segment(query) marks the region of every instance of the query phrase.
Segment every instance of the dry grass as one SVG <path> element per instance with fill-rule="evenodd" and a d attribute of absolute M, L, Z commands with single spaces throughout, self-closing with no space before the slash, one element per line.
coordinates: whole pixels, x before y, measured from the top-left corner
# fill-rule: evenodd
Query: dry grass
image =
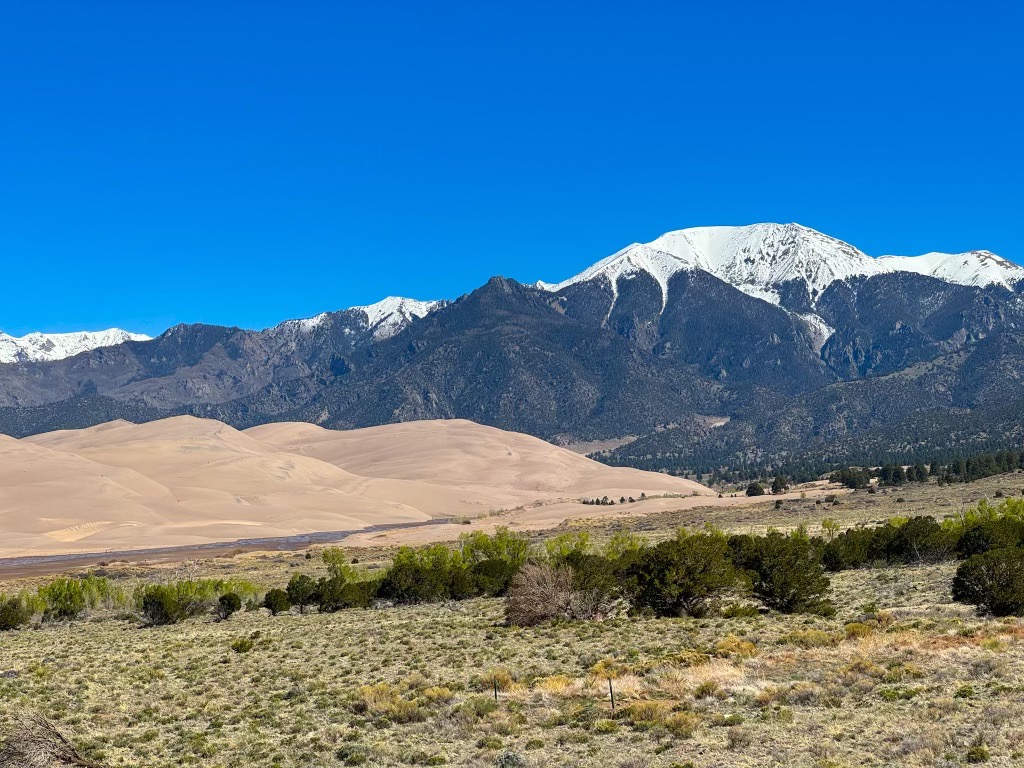
<path fill-rule="evenodd" d="M 113 617 L 0 633 L 0 712 L 37 711 L 57 724 L 86 759 L 110 766 L 254 768 L 357 765 L 382 766 L 435 764 L 489 766 L 511 751 L 533 766 L 808 766 L 950 766 L 987 755 L 988 765 L 1014 765 L 1024 758 L 1024 731 L 1015 714 L 1024 706 L 1024 623 L 1017 620 L 986 621 L 948 600 L 954 564 L 850 572 L 832 577 L 838 612 L 833 618 L 773 615 L 695 619 L 617 619 L 601 623 L 566 623 L 523 629 L 504 627 L 502 601 L 481 599 L 456 604 L 271 617 L 264 611 L 243 612 L 222 623 L 198 618 L 176 626 L 142 629 L 134 619 Z M 282 583 L 298 568 L 316 575 L 323 564 L 291 553 L 206 561 L 191 566 L 195 576 L 241 576 L 263 584 Z M 153 568 L 110 566 L 126 579 L 153 578 Z M 619 707 L 613 715 L 607 691 L 611 675 Z"/>
<path fill-rule="evenodd" d="M 133 622 L 107 618 L 0 634 L 0 699 L 12 706 L 39 711 L 62 725 L 86 758 L 108 765 L 291 766 L 441 764 L 488 766 L 509 749 L 536 765 L 616 765 L 629 758 L 651 767 L 678 764 L 737 766 L 943 765 L 962 762 L 978 737 L 989 751 L 991 764 L 1009 764 L 1023 756 L 1024 734 L 1012 714 L 1024 705 L 1024 625 L 1017 621 L 982 621 L 946 600 L 952 565 L 849 573 L 835 578 L 841 613 L 834 618 L 763 616 L 727 619 L 621 620 L 517 629 L 501 626 L 501 601 L 477 600 L 459 604 L 272 617 L 261 611 L 240 614 L 226 622 L 195 620 L 173 627 L 141 629 Z M 614 660 L 618 712 L 611 712 L 606 681 L 592 672 L 608 659 Z M 866 601 L 889 610 L 893 618 L 882 622 L 862 615 Z M 230 645 L 240 638 L 252 639 L 252 651 L 235 653 Z M 855 618 L 870 631 L 848 637 L 845 628 Z M 817 633 L 829 642 L 806 642 Z"/>

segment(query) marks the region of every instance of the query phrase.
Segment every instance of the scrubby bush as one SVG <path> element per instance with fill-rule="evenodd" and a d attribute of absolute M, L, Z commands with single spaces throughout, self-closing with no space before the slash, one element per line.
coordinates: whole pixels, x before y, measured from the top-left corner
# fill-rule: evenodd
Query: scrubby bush
<path fill-rule="evenodd" d="M 488 559 L 477 562 L 471 567 L 470 572 L 475 593 L 492 597 L 504 596 L 508 590 L 515 575 L 521 566 L 504 559 Z"/>
<path fill-rule="evenodd" d="M 958 566 L 952 585 L 952 594 L 955 601 L 976 605 L 980 611 L 998 616 L 1024 615 L 1024 550 L 1017 548 L 1004 548 L 972 556 Z"/>
<path fill-rule="evenodd" d="M 724 536 L 716 533 L 687 534 L 684 530 L 675 538 L 644 551 L 626 573 L 631 585 L 633 600 L 638 607 L 649 609 L 659 616 L 700 616 L 706 613 L 711 600 L 722 591 L 733 585 L 735 576 L 729 557 L 728 543 Z"/>
<path fill-rule="evenodd" d="M 179 597 L 179 593 L 173 586 L 165 585 L 149 585 L 143 590 L 141 605 L 143 616 L 148 623 L 155 626 L 174 624 L 180 622 L 188 615 Z"/>
<path fill-rule="evenodd" d="M 555 566 L 549 563 L 528 563 L 516 574 L 508 591 L 505 610 L 506 622 L 514 626 L 532 626 L 558 618 L 566 618 L 570 616 L 573 588 L 573 572 L 568 566 Z"/>
<path fill-rule="evenodd" d="M 240 590 L 247 595 L 254 595 L 254 587 L 247 582 L 201 579 L 174 582 L 166 585 L 144 584 L 137 588 L 134 595 L 135 608 L 150 625 L 174 624 L 189 617 L 201 615 L 215 609 L 221 618 L 227 618 L 224 612 L 227 606 L 237 604 L 236 611 L 241 607 L 242 595 L 236 590 Z M 234 594 L 234 598 L 228 597 L 228 604 L 222 604 L 219 598 Z"/>
<path fill-rule="evenodd" d="M 744 535 L 731 537 L 729 542 L 735 564 L 748 575 L 755 595 L 767 606 L 784 613 L 810 613 L 833 614 L 835 609 L 825 597 L 830 584 L 823 571 L 820 548 L 802 531 L 798 530 L 787 535 L 774 530 L 762 537 Z"/>
<path fill-rule="evenodd" d="M 263 606 L 270 611 L 272 615 L 276 615 L 290 611 L 291 605 L 287 592 L 279 588 L 273 588 L 268 591 L 264 597 L 263 602 Z"/>
<path fill-rule="evenodd" d="M 870 561 L 870 555 L 875 535 L 875 528 L 850 528 L 837 535 L 824 546 L 822 554 L 823 563 L 828 570 L 833 571 L 845 570 L 859 567 L 864 565 Z"/>
<path fill-rule="evenodd" d="M 8 596 L 0 595 L 0 631 L 4 631 L 16 629 L 28 623 L 32 616 L 32 612 L 26 601 L 20 596 Z"/>
<path fill-rule="evenodd" d="M 525 563 L 530 543 L 525 536 L 513 532 L 504 526 L 499 526 L 492 535 L 478 531 L 461 535 L 459 540 L 462 558 L 470 566 L 487 561 L 499 561 L 508 563 L 513 570 L 517 570 Z"/>
<path fill-rule="evenodd" d="M 236 593 L 230 592 L 220 596 L 218 600 L 217 615 L 222 620 L 227 620 L 232 615 L 241 609 L 242 604 L 241 597 Z"/>
<path fill-rule="evenodd" d="M 895 526 L 891 535 L 883 535 L 885 550 L 877 553 L 889 562 L 911 563 L 939 561 L 950 557 L 956 546 L 956 535 L 951 531 L 944 529 L 931 516 L 920 516 L 909 519 L 901 525 Z"/>
<path fill-rule="evenodd" d="M 956 551 L 958 555 L 965 558 L 994 549 L 1020 546 L 1024 541 L 1024 526 L 1019 521 L 1007 519 L 994 520 L 973 523 L 965 529 L 956 544 Z"/>
<path fill-rule="evenodd" d="M 21 713 L 5 717 L 0 722 L 0 767 L 39 768 L 54 766 L 80 766 L 86 768 L 99 768 L 96 764 L 84 757 L 74 745 L 55 725 L 42 715 L 31 713 Z"/>
<path fill-rule="evenodd" d="M 746 496 L 751 497 L 760 496 L 765 495 L 765 490 L 759 482 L 751 482 L 747 487 L 745 492 Z"/>
<path fill-rule="evenodd" d="M 590 534 L 586 531 L 579 531 L 562 534 L 544 541 L 544 550 L 549 560 L 556 564 L 564 564 L 567 558 L 574 555 L 587 554 L 591 552 L 591 545 Z"/>
<path fill-rule="evenodd" d="M 381 597 L 401 603 L 415 603 L 464 598 L 473 595 L 472 579 L 459 552 L 440 544 L 420 549 L 402 547 L 397 550 L 392 564 L 385 574 L 379 592 Z"/>
<path fill-rule="evenodd" d="M 866 470 L 859 468 L 845 468 L 832 473 L 829 478 L 830 482 L 839 483 L 851 489 L 863 489 L 867 488 L 870 482 L 870 473 Z"/>
<path fill-rule="evenodd" d="M 39 589 L 39 595 L 46 605 L 45 618 L 64 619 L 73 619 L 81 615 L 86 609 L 87 605 L 86 592 L 81 580 L 63 577 L 54 580 Z"/>
<path fill-rule="evenodd" d="M 121 605 L 128 605 L 129 602 L 122 590 L 105 577 L 90 574 L 76 578 L 60 577 L 38 589 L 38 599 L 45 619 L 73 619 L 82 615 L 85 611 L 102 607 L 108 609 Z"/>

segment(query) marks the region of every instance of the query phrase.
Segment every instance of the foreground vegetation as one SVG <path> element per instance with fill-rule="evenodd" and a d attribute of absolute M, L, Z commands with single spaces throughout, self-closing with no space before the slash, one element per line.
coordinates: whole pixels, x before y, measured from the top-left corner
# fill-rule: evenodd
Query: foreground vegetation
<path fill-rule="evenodd" d="M 337 550 L 310 552 L 307 557 L 256 556 L 186 573 L 170 571 L 125 577 L 113 566 L 103 575 L 6 586 L 7 595 L 34 606 L 29 628 L 0 633 L 0 712 L 38 712 L 58 724 L 88 761 L 111 766 L 377 766 L 442 764 L 480 766 L 803 766 L 1015 764 L 1024 758 L 1024 733 L 1013 716 L 1024 704 L 1024 625 L 1017 618 L 987 619 L 972 606 L 951 601 L 958 572 L 975 558 L 1013 550 L 1019 500 L 1009 500 L 935 522 L 908 518 L 859 527 L 823 525 L 789 534 L 653 533 L 650 544 L 627 535 L 552 536 L 539 545 L 516 536 L 467 538 L 460 548 L 405 550 L 378 558 Z M 523 628 L 507 621 L 512 598 L 478 596 L 452 601 L 451 586 L 467 585 L 473 594 L 496 594 L 531 567 L 546 567 L 572 595 L 601 585 L 609 563 L 618 589 L 590 622 L 542 615 L 539 625 Z M 792 605 L 765 575 L 785 572 L 778 559 L 797 564 L 807 601 Z M 160 605 L 205 606 L 163 623 L 146 611 L 146 596 Z M 695 574 L 705 600 L 679 602 L 681 574 Z M 827 552 L 870 552 L 851 568 L 829 563 Z M 275 588 L 292 607 L 261 608 Z M 685 554 L 689 566 L 669 580 L 664 578 Z M 352 607 L 369 593 L 383 607 Z M 236 579 L 212 578 L 214 567 L 238 573 Z M 515 571 L 480 563 L 517 562 Z M 86 606 L 74 615 L 57 606 Z"/>
<path fill-rule="evenodd" d="M 271 617 L 264 611 L 243 612 L 222 623 L 199 620 L 145 630 L 126 620 L 63 624 L 0 636 L 0 696 L 7 707 L 35 707 L 67 728 L 87 757 L 111 765 L 293 766 L 446 764 L 563 766 L 780 765 L 822 766 L 963 764 L 970 754 L 1004 765 L 1020 757 L 1024 742 L 1014 714 L 1024 702 L 1018 680 L 1024 672 L 1024 628 L 1017 620 L 987 621 L 947 601 L 952 565 L 846 571 L 833 578 L 834 617 L 779 614 L 677 619 L 629 618 L 521 629 L 505 626 L 503 601 L 483 598 L 457 603 Z M 611 713 L 606 672 L 614 677 L 617 711 Z"/>

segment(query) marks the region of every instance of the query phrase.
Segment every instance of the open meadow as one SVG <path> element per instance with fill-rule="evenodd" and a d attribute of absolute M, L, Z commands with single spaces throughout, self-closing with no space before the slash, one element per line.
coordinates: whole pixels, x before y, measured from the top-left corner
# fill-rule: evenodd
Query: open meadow
<path fill-rule="evenodd" d="M 1018 618 L 980 619 L 972 607 L 951 601 L 955 561 L 898 567 L 860 568 L 830 573 L 834 616 L 751 611 L 749 596 L 729 594 L 719 610 L 697 619 L 619 616 L 603 621 L 567 621 L 522 628 L 505 625 L 503 599 L 489 598 L 302 614 L 243 609 L 222 622 L 206 615 L 167 626 L 144 626 L 135 612 L 99 606 L 78 621 L 51 621 L 0 634 L 0 705 L 7 716 L 33 710 L 56 722 L 89 761 L 108 766 L 341 766 L 461 765 L 476 766 L 806 766 L 1014 764 L 1024 759 L 1024 729 L 1016 715 L 1024 704 L 1024 624 Z M 1017 473 L 956 486 L 915 485 L 894 492 L 837 496 L 838 504 L 806 500 L 713 510 L 717 527 L 742 531 L 753 525 L 817 525 L 827 515 L 848 523 L 943 511 L 1004 489 L 1019 496 L 1024 477 Z M 173 565 L 111 564 L 91 570 L 123 585 L 197 577 L 240 579 L 264 588 L 282 584 L 296 572 L 322 577 L 327 568 L 314 553 L 245 553 Z M 616 526 L 631 527 L 657 540 L 681 524 L 707 522 L 697 510 L 588 524 L 597 543 Z M 351 548 L 344 552 L 372 571 L 390 559 L 388 549 Z M 47 577 L 36 575 L 0 584 L 7 593 L 43 584 Z"/>

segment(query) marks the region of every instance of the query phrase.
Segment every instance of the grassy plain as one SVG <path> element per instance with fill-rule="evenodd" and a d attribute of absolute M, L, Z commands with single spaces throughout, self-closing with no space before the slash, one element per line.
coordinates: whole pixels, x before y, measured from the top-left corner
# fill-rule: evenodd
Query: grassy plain
<path fill-rule="evenodd" d="M 198 618 L 170 627 L 143 628 L 133 616 L 100 616 L 0 634 L 0 712 L 35 709 L 56 721 L 90 758 L 111 766 L 398 766 L 402 765 L 535 766 L 806 766 L 1014 764 L 1024 761 L 1024 728 L 1016 715 L 1024 708 L 1024 621 L 978 619 L 969 608 L 950 602 L 949 588 L 955 564 L 848 571 L 832 576 L 836 617 L 760 615 L 698 619 L 630 619 L 518 629 L 503 626 L 501 600 L 270 617 L 265 611 L 242 612 L 223 622 Z M 598 540 L 620 526 L 660 539 L 681 524 L 713 523 L 729 530 L 817 523 L 830 516 L 845 525 L 902 515 L 955 513 L 964 504 L 1000 491 L 1020 495 L 1024 476 L 1017 473 L 962 486 L 911 486 L 894 493 L 840 495 L 837 505 L 806 500 L 670 513 L 565 524 L 590 528 Z M 190 576 L 235 577 L 278 586 L 298 569 L 316 576 L 324 566 L 300 553 L 251 553 L 168 566 L 108 564 L 106 574 L 128 582 Z M 617 711 L 611 711 L 607 680 L 591 673 L 596 664 L 614 658 Z M 369 567 L 386 561 L 388 551 L 360 548 L 351 553 Z M 7 591 L 41 581 L 35 577 L 0 584 Z"/>

